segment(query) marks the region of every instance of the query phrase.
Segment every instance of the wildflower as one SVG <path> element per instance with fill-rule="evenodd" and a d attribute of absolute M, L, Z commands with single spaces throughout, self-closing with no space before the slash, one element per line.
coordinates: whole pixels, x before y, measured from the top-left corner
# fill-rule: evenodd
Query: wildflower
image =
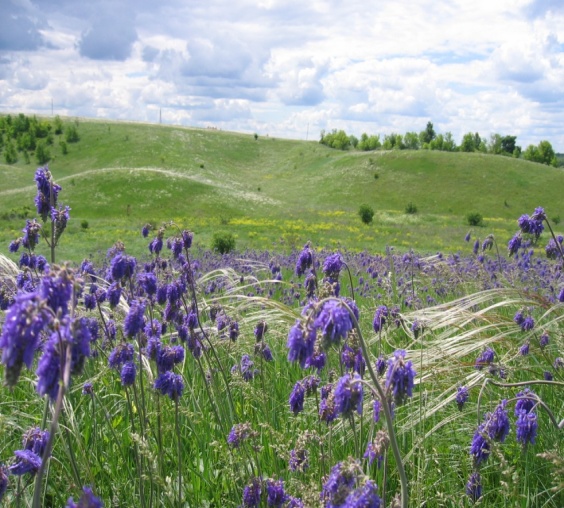
<path fill-rule="evenodd" d="M 264 321 L 259 321 L 256 326 L 254 330 L 254 334 L 257 341 L 263 340 L 265 334 L 268 330 L 268 324 Z"/>
<path fill-rule="evenodd" d="M 334 299 L 332 299 L 325 302 L 321 310 L 314 321 L 314 327 L 321 330 L 323 340 L 327 343 L 331 344 L 338 343 L 341 339 L 345 339 L 349 331 L 353 329 L 353 326 L 349 312 L 341 302 Z"/>
<path fill-rule="evenodd" d="M 536 414 L 532 411 L 527 412 L 525 409 L 519 411 L 519 412 L 516 424 L 516 437 L 518 442 L 525 446 L 529 443 L 534 444 L 537 433 L 537 428 L 538 426 Z"/>
<path fill-rule="evenodd" d="M 543 374 L 543 378 L 547 381 L 551 381 L 553 380 L 553 376 L 551 372 L 549 371 L 544 371 Z"/>
<path fill-rule="evenodd" d="M 558 244 L 551 238 L 545 248 L 545 252 L 548 259 L 557 259 L 561 256 L 561 252 L 562 246 Z"/>
<path fill-rule="evenodd" d="M 474 465 L 477 466 L 488 459 L 489 455 L 491 446 L 488 438 L 486 434 L 486 429 L 485 424 L 480 424 L 474 435 L 471 443 L 470 452 L 473 458 Z"/>
<path fill-rule="evenodd" d="M 53 402 L 57 397 L 59 390 L 59 385 L 61 362 L 59 347 L 59 338 L 56 332 L 51 335 L 46 344 L 42 355 L 39 360 L 36 372 L 38 379 L 36 390 L 42 396 L 47 394 Z"/>
<path fill-rule="evenodd" d="M 377 333 L 381 330 L 386 321 L 389 312 L 387 306 L 383 305 L 376 309 L 373 321 L 373 330 Z"/>
<path fill-rule="evenodd" d="M 380 417 L 380 413 L 382 409 L 381 403 L 379 399 L 374 399 L 373 402 L 373 420 L 376 424 L 378 422 Z"/>
<path fill-rule="evenodd" d="M 475 368 L 481 371 L 484 365 L 490 365 L 493 361 L 495 356 L 495 352 L 491 348 L 487 347 L 477 358 L 475 362 Z"/>
<path fill-rule="evenodd" d="M 521 232 L 518 232 L 509 240 L 508 245 L 509 256 L 511 256 L 517 253 L 522 244 L 522 239 Z"/>
<path fill-rule="evenodd" d="M 124 323 L 124 334 L 128 337 L 134 337 L 138 333 L 143 330 L 145 322 L 144 321 L 145 303 L 139 300 L 133 300 L 130 305 L 129 311 L 125 318 Z"/>
<path fill-rule="evenodd" d="M 4 496 L 8 486 L 8 477 L 9 469 L 2 465 L 0 465 L 0 502 L 1 502 Z"/>
<path fill-rule="evenodd" d="M 258 507 L 260 503 L 262 491 L 261 478 L 253 478 L 250 484 L 245 487 L 243 491 L 243 508 L 251 508 Z"/>
<path fill-rule="evenodd" d="M 492 247 L 494 243 L 494 239 L 493 235 L 489 234 L 485 239 L 482 245 L 482 252 L 483 252 L 487 250 L 491 250 Z"/>
<path fill-rule="evenodd" d="M 307 450 L 303 448 L 292 449 L 290 453 L 289 466 L 290 471 L 298 471 L 302 472 L 309 468 L 309 455 Z"/>
<path fill-rule="evenodd" d="M 373 441 L 368 443 L 364 456 L 364 458 L 367 458 L 370 466 L 377 458 L 378 462 L 377 464 L 379 468 L 383 460 L 384 454 L 390 444 L 390 440 L 388 434 L 384 430 L 379 430 L 376 435 Z"/>
<path fill-rule="evenodd" d="M 337 383 L 334 394 L 334 399 L 339 413 L 340 413 L 345 417 L 349 416 L 355 408 L 359 415 L 362 415 L 363 405 L 363 388 L 360 377 L 358 373 L 349 373 L 340 378 Z"/>
<path fill-rule="evenodd" d="M 520 355 L 525 356 L 529 354 L 530 344 L 527 340 L 519 349 L 519 351 Z"/>
<path fill-rule="evenodd" d="M 142 229 L 142 234 L 143 238 L 145 238 L 147 237 L 149 232 L 151 228 L 151 225 L 149 224 L 145 224 Z"/>
<path fill-rule="evenodd" d="M 129 361 L 124 363 L 122 367 L 120 376 L 121 380 L 122 386 L 130 386 L 134 384 L 136 375 L 136 367 L 135 363 Z"/>
<path fill-rule="evenodd" d="M 236 341 L 239 335 L 239 325 L 237 321 L 230 321 L 229 326 L 229 339 L 232 341 Z"/>
<path fill-rule="evenodd" d="M 172 370 L 173 366 L 183 362 L 185 356 L 185 352 L 184 347 L 180 345 L 172 346 L 158 347 L 156 355 L 156 359 L 157 369 L 160 374 L 167 371 Z"/>
<path fill-rule="evenodd" d="M 464 386 L 459 386 L 457 390 L 456 400 L 459 410 L 463 410 L 462 409 L 464 405 L 467 401 L 469 397 L 468 387 Z"/>
<path fill-rule="evenodd" d="M 24 248 L 28 249 L 31 251 L 33 251 L 39 242 L 40 234 L 41 230 L 41 226 L 35 219 L 31 220 L 26 220 L 26 225 L 22 231 L 24 235 L 21 242 Z"/>
<path fill-rule="evenodd" d="M 325 259 L 323 266 L 323 272 L 326 277 L 337 280 L 341 270 L 344 263 L 343 262 L 339 253 L 334 254 L 330 255 Z"/>
<path fill-rule="evenodd" d="M 288 496 L 285 492 L 284 487 L 284 482 L 281 480 L 274 481 L 276 480 L 266 479 L 267 501 L 267 506 L 282 507 L 284 503 L 288 500 Z"/>
<path fill-rule="evenodd" d="M 134 357 L 134 348 L 133 344 L 128 343 L 124 343 L 119 345 L 111 351 L 108 360 L 109 366 L 115 369 L 121 369 L 124 363 L 133 361 Z"/>
<path fill-rule="evenodd" d="M 544 349 L 549 343 L 549 335 L 545 330 L 541 335 L 539 341 L 539 342 L 541 349 Z"/>
<path fill-rule="evenodd" d="M 193 238 L 193 233 L 187 230 L 182 230 L 181 235 L 183 243 L 183 247 L 186 249 L 190 249 L 192 244 Z"/>
<path fill-rule="evenodd" d="M 306 395 L 310 395 L 316 392 L 320 382 L 320 378 L 316 376 L 312 375 L 310 375 L 305 377 L 302 381 L 302 383 L 306 393 Z"/>
<path fill-rule="evenodd" d="M 143 290 L 147 296 L 151 296 L 156 295 L 158 285 L 157 284 L 157 278 L 155 274 L 151 272 L 142 272 L 137 275 L 137 280 L 140 286 Z"/>
<path fill-rule="evenodd" d="M 527 316 L 520 324 L 521 328 L 524 331 L 529 331 L 533 329 L 535 324 L 534 320 L 531 316 Z"/>
<path fill-rule="evenodd" d="M 115 308 L 119 303 L 121 295 L 122 288 L 119 282 L 114 282 L 107 288 L 106 293 L 106 297 L 111 308 Z"/>
<path fill-rule="evenodd" d="M 184 383 L 181 375 L 174 373 L 170 371 L 166 371 L 158 376 L 154 383 L 154 388 L 159 391 L 163 395 L 168 395 L 172 400 L 177 401 L 180 396 L 181 398 L 184 388 Z"/>
<path fill-rule="evenodd" d="M 386 369 L 387 363 L 386 358 L 382 355 L 381 355 L 377 358 L 376 363 L 376 369 L 377 373 L 379 376 L 383 375 Z"/>
<path fill-rule="evenodd" d="M 301 367 L 304 368 L 307 357 L 308 358 L 313 354 L 316 336 L 315 329 L 304 330 L 303 326 L 299 320 L 296 320 L 296 322 L 289 332 L 288 337 L 287 346 L 289 350 L 288 355 L 288 361 L 293 362 L 298 361 Z"/>
<path fill-rule="evenodd" d="M 91 382 L 87 382 L 83 384 L 82 395 L 93 395 L 93 385 Z"/>
<path fill-rule="evenodd" d="M 17 239 L 12 241 L 9 245 L 9 252 L 14 253 L 16 253 L 19 249 L 22 239 L 23 238 L 19 238 Z"/>
<path fill-rule="evenodd" d="M 406 398 L 412 396 L 412 391 L 414 383 L 414 378 L 416 374 L 411 361 L 404 362 L 404 359 L 406 354 L 405 350 L 395 350 L 393 359 L 388 360 L 388 365 L 385 385 L 386 389 L 392 390 L 395 401 L 397 405 L 403 404 Z"/>
<path fill-rule="evenodd" d="M 40 334 L 50 320 L 49 314 L 42 307 L 36 293 L 20 294 L 15 297 L 15 303 L 8 309 L 0 337 L 0 347 L 2 351 L 2 362 L 5 367 L 5 376 L 7 385 L 11 387 L 17 383 L 22 368 L 24 364 L 29 368 L 31 368 L 35 351 L 38 345 Z"/>
<path fill-rule="evenodd" d="M 553 363 L 553 366 L 556 371 L 557 370 L 563 368 L 564 368 L 564 358 L 560 357 L 556 357 Z"/>
<path fill-rule="evenodd" d="M 121 252 L 118 252 L 111 261 L 110 268 L 110 274 L 113 281 L 118 281 L 122 279 L 127 279 L 131 278 L 135 270 L 137 262 L 135 258 L 131 256 L 126 255 Z"/>
<path fill-rule="evenodd" d="M 258 370 L 253 368 L 254 367 L 254 363 L 247 354 L 242 355 L 240 363 L 240 372 L 242 376 L 245 381 L 251 381 L 258 372 Z"/>
<path fill-rule="evenodd" d="M 229 445 L 233 448 L 238 448 L 242 442 L 252 437 L 256 437 L 257 433 L 251 429 L 250 423 L 246 422 L 248 423 L 235 424 L 232 428 L 228 436 L 227 441 Z"/>
<path fill-rule="evenodd" d="M 300 253 L 297 260 L 295 269 L 296 275 L 300 276 L 305 273 L 306 269 L 310 268 L 313 264 L 313 252 L 309 243 L 308 242 Z"/>
<path fill-rule="evenodd" d="M 318 373 L 325 367 L 326 363 L 326 357 L 325 353 L 318 351 L 314 351 L 314 353 L 307 359 L 305 363 L 305 367 L 312 367 L 317 369 Z"/>
<path fill-rule="evenodd" d="M 289 398 L 289 402 L 290 408 L 295 415 L 302 411 L 303 411 L 303 407 L 305 395 L 305 390 L 303 385 L 299 380 L 294 386 L 294 387 Z"/>
<path fill-rule="evenodd" d="M 58 240 L 66 228 L 67 222 L 70 218 L 70 206 L 65 206 L 64 208 L 60 207 L 59 209 L 51 208 L 51 219 L 53 224 L 55 228 L 55 241 L 59 241 Z"/>
<path fill-rule="evenodd" d="M 83 492 L 78 502 L 76 504 L 71 496 L 69 499 L 65 508 L 104 508 L 104 503 L 99 498 L 94 495 L 91 488 L 87 486 L 83 487 Z"/>
<path fill-rule="evenodd" d="M 381 504 L 381 500 L 377 494 L 377 485 L 372 480 L 368 479 L 363 485 L 352 492 L 346 498 L 344 506 L 354 508 L 380 508 Z"/>
<path fill-rule="evenodd" d="M 262 356 L 265 361 L 270 362 L 274 360 L 271 349 L 270 349 L 269 345 L 264 342 L 260 342 L 255 344 L 255 347 L 254 351 L 255 355 L 259 355 Z"/>
<path fill-rule="evenodd" d="M 464 240 L 467 242 L 469 242 L 471 238 L 471 233 L 469 230 L 465 236 Z"/>
<path fill-rule="evenodd" d="M 479 239 L 476 239 L 473 246 L 473 252 L 475 255 L 478 254 L 480 246 L 480 242 Z"/>
<path fill-rule="evenodd" d="M 15 463 L 8 468 L 11 474 L 19 476 L 29 473 L 34 476 L 41 466 L 42 461 L 41 457 L 31 450 L 16 450 L 14 453 L 16 457 Z"/>
<path fill-rule="evenodd" d="M 322 487 L 320 498 L 324 505 L 329 507 L 348 506 L 345 502 L 348 496 L 354 489 L 357 481 L 357 477 L 361 471 L 358 463 L 350 458 L 347 462 L 338 462 L 332 469 Z"/>
<path fill-rule="evenodd" d="M 474 503 L 482 496 L 482 492 L 481 477 L 478 472 L 473 472 L 470 477 L 466 485 L 466 493 Z"/>
<path fill-rule="evenodd" d="M 488 413 L 485 415 L 486 429 L 490 438 L 503 443 L 510 429 L 509 419 L 505 408 L 507 401 L 503 400 L 496 408 L 493 413 Z"/>

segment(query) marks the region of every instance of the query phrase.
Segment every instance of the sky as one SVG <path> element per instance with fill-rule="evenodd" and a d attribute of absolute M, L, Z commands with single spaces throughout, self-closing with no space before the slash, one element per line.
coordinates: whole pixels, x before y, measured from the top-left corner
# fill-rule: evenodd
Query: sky
<path fill-rule="evenodd" d="M 0 112 L 101 118 L 213 128 L 295 139 L 318 140 L 322 130 L 342 129 L 353 135 L 421 132 L 431 120 L 437 133 L 451 132 L 458 144 L 466 132 L 478 132 L 486 140 L 494 133 L 517 136 L 517 143 L 523 147 L 548 139 L 556 152 L 564 152 L 564 1 L 558 0 L 51 0 L 0 0 Z"/>

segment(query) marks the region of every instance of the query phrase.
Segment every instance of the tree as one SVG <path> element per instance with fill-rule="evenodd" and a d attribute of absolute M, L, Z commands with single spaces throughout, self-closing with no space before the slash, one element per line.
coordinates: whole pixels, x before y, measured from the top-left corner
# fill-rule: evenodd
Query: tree
<path fill-rule="evenodd" d="M 513 154 L 516 148 L 516 140 L 517 136 L 513 136 L 507 135 L 501 138 L 501 146 L 502 152 L 504 152 L 508 154 Z"/>
<path fill-rule="evenodd" d="M 445 148 L 443 148 L 444 142 L 444 138 L 442 134 L 439 134 L 428 145 L 430 150 L 437 150 L 441 151 Z"/>
<path fill-rule="evenodd" d="M 381 144 L 379 135 L 373 135 L 369 136 L 365 133 L 363 133 L 359 142 L 358 147 L 359 149 L 364 151 L 375 150 L 381 147 Z"/>
<path fill-rule="evenodd" d="M 450 131 L 445 133 L 443 141 L 443 151 L 447 151 L 451 152 L 456 150 L 457 148 L 452 134 Z"/>
<path fill-rule="evenodd" d="M 47 147 L 46 146 L 44 141 L 39 141 L 37 144 L 35 153 L 37 162 L 39 165 L 43 165 L 47 163 L 50 159 L 50 153 Z"/>
<path fill-rule="evenodd" d="M 529 145 L 523 154 L 523 158 L 530 161 L 553 166 L 556 167 L 557 165 L 557 159 L 554 151 L 549 141 L 543 140 L 537 146 Z"/>
<path fill-rule="evenodd" d="M 354 148 L 356 148 L 359 142 L 358 138 L 356 136 L 352 135 L 350 135 L 349 138 L 350 145 Z"/>
<path fill-rule="evenodd" d="M 497 133 L 495 133 L 490 135 L 490 139 L 487 148 L 489 153 L 496 155 L 497 155 L 501 154 L 503 150 L 502 145 L 502 139 L 503 139 L 501 135 Z"/>
<path fill-rule="evenodd" d="M 78 131 L 75 125 L 69 125 L 66 130 L 65 134 L 65 138 L 68 143 L 72 143 L 77 142 L 80 140 L 80 135 L 79 137 Z"/>
<path fill-rule="evenodd" d="M 362 204 L 359 209 L 358 213 L 361 219 L 364 224 L 369 224 L 372 222 L 374 214 L 374 210 L 368 205 L 366 204 Z"/>
<path fill-rule="evenodd" d="M 464 135 L 461 142 L 460 149 L 461 151 L 466 152 L 473 152 L 477 148 L 475 145 L 475 138 L 473 134 L 474 133 L 469 132 Z"/>
<path fill-rule="evenodd" d="M 407 132 L 404 136 L 403 142 L 406 149 L 409 149 L 416 150 L 420 148 L 420 144 L 419 135 L 415 132 Z"/>
<path fill-rule="evenodd" d="M 436 136 L 436 134 L 434 130 L 432 122 L 428 121 L 427 125 L 425 130 L 421 132 L 420 137 L 421 143 L 425 143 L 429 144 Z"/>
<path fill-rule="evenodd" d="M 6 145 L 4 151 L 4 158 L 6 163 L 8 164 L 12 164 L 16 162 L 17 162 L 17 153 L 15 145 L 13 141 L 9 140 Z"/>

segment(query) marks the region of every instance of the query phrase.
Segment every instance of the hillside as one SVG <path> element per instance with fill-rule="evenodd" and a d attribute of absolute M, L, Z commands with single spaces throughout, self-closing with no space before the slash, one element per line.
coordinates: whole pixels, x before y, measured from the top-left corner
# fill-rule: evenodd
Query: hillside
<path fill-rule="evenodd" d="M 62 256 L 78 260 L 87 253 L 103 252 L 117 240 L 123 240 L 132 254 L 145 252 L 147 241 L 138 233 L 144 224 L 172 220 L 194 231 L 196 242 L 207 247 L 215 230 L 230 231 L 237 236 L 237 248 L 287 249 L 311 239 L 318 245 L 356 250 L 383 250 L 387 245 L 424 252 L 470 249 L 462 240 L 467 231 L 466 213 L 477 211 L 484 216 L 485 227 L 476 229 L 474 236 L 484 237 L 493 232 L 503 249 L 515 229 L 517 217 L 543 205 L 550 217 L 564 217 L 561 190 L 564 186 L 564 171 L 521 160 L 483 154 L 418 151 L 370 152 L 339 152 L 313 142 L 280 139 L 221 131 L 141 124 L 81 120 L 79 124 L 80 142 L 68 145 L 68 155 L 63 155 L 55 141 L 49 165 L 56 181 L 62 185 L 61 201 L 72 208 L 70 225 L 60 247 Z M 23 218 L 5 218 L 22 212 L 24 204 L 33 207 L 35 162 L 26 165 L 21 158 L 15 165 L 0 165 L 0 241 L 7 251 L 7 243 L 21 233 Z M 372 225 L 363 225 L 356 212 L 363 202 L 373 207 L 376 213 Z M 405 208 L 410 202 L 417 206 L 417 214 L 406 215 Z"/>

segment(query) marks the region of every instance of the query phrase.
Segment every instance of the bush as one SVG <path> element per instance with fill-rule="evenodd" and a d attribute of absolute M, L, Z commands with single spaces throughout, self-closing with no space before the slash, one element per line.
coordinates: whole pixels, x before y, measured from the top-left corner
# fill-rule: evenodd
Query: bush
<path fill-rule="evenodd" d="M 374 214 L 374 210 L 368 205 L 364 204 L 360 206 L 358 213 L 363 223 L 368 224 L 372 222 Z"/>
<path fill-rule="evenodd" d="M 409 202 L 406 207 L 405 209 L 405 213 L 408 214 L 416 214 L 418 210 L 416 205 L 411 202 Z"/>
<path fill-rule="evenodd" d="M 235 249 L 235 240 L 234 236 L 230 233 L 224 232 L 219 232 L 214 234 L 211 246 L 212 250 L 219 252 L 221 254 L 225 254 L 230 252 Z"/>
<path fill-rule="evenodd" d="M 81 228 L 84 229 L 88 229 L 89 225 L 88 221 L 86 220 L 82 220 L 81 223 Z"/>
<path fill-rule="evenodd" d="M 78 131 L 75 125 L 70 125 L 66 130 L 65 135 L 66 141 L 67 143 L 71 143 L 78 142 L 80 139 L 80 135 L 79 137 Z"/>
<path fill-rule="evenodd" d="M 483 224 L 483 217 L 480 213 L 474 212 L 472 212 L 467 214 L 467 221 L 468 225 L 473 226 L 482 226 Z"/>

